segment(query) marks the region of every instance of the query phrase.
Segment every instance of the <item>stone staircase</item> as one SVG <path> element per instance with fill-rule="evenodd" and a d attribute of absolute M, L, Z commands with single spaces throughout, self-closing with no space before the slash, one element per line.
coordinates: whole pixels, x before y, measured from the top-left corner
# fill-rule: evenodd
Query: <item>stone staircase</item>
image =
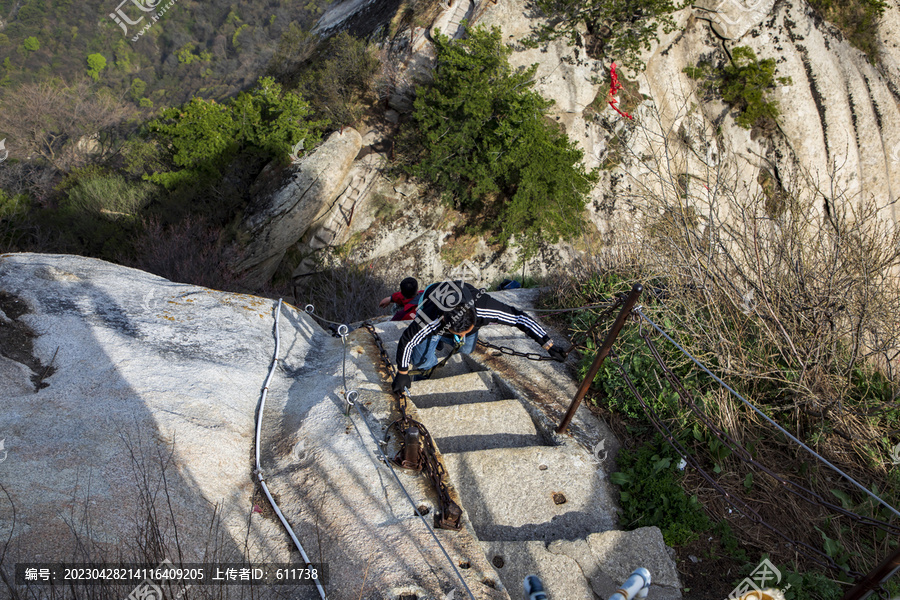
<path fill-rule="evenodd" d="M 471 20 L 472 13 L 474 8 L 474 3 L 470 0 L 452 0 L 453 4 L 453 12 L 448 25 L 447 33 L 455 39 L 461 39 L 464 35 L 465 31 L 461 23 L 464 20 Z"/>
<path fill-rule="evenodd" d="M 466 34 L 461 22 L 465 20 L 471 21 L 475 6 L 473 0 L 451 0 L 449 5 L 440 16 L 436 19 L 431 28 L 432 37 L 437 29 L 452 39 L 460 39 Z"/>
<path fill-rule="evenodd" d="M 527 574 L 536 573 L 543 579 L 551 599 L 566 600 L 608 598 L 638 565 L 650 569 L 655 583 L 648 598 L 662 600 L 681 598 L 677 574 L 657 528 L 644 528 L 631 532 L 616 531 L 616 488 L 608 483 L 598 461 L 581 445 L 557 442 L 532 416 L 521 397 L 513 387 L 478 361 L 478 351 L 472 355 L 456 355 L 429 380 L 412 383 L 410 414 L 426 426 L 435 441 L 465 514 L 491 563 L 514 600 L 522 596 L 522 581 Z M 408 323 L 383 323 L 378 326 L 390 357 L 396 352 L 396 341 Z"/>
<path fill-rule="evenodd" d="M 320 265 L 317 260 L 318 251 L 341 242 L 349 228 L 355 211 L 377 175 L 377 171 L 368 164 L 361 165 L 357 164 L 353 168 L 347 185 L 324 216 L 310 226 L 310 232 L 307 236 L 308 240 L 303 248 L 309 255 L 301 261 L 293 273 L 295 277 L 315 272 Z"/>

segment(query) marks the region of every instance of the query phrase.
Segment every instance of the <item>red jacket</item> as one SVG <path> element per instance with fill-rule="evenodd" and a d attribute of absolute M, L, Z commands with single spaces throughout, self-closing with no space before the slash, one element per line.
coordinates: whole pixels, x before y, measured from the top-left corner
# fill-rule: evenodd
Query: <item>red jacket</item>
<path fill-rule="evenodd" d="M 398 291 L 391 295 L 391 302 L 403 307 L 402 309 L 396 312 L 391 321 L 408 320 L 412 320 L 415 316 L 418 305 L 418 299 L 422 292 L 423 291 L 418 291 L 416 295 L 411 299 L 407 299 L 402 293 Z"/>

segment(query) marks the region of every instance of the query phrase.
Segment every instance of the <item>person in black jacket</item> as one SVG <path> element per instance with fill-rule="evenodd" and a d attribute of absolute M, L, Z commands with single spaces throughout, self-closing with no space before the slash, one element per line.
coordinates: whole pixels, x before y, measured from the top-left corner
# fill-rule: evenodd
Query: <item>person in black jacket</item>
<path fill-rule="evenodd" d="M 427 287 L 419 302 L 419 307 L 415 318 L 400 337 L 396 359 L 398 372 L 393 381 L 392 390 L 398 393 L 411 386 L 410 367 L 425 371 L 438 363 L 435 353 L 440 343 L 460 344 L 460 353 L 471 353 L 477 341 L 478 330 L 485 325 L 498 323 L 518 328 L 545 349 L 551 357 L 560 362 L 565 361 L 565 353 L 553 344 L 546 332 L 537 322 L 520 310 L 492 298 L 484 290 L 480 290 L 469 284 L 458 281 L 444 281 Z"/>

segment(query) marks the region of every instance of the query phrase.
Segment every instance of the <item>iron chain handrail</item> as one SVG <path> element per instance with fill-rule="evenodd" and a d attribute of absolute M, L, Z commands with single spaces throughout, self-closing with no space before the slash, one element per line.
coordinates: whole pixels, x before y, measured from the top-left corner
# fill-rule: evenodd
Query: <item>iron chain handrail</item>
<path fill-rule="evenodd" d="M 567 356 L 574 350 L 583 347 L 575 340 L 581 337 L 586 341 L 588 337 L 591 337 L 595 329 L 601 325 L 603 321 L 625 302 L 628 294 L 621 294 L 614 300 L 607 303 L 590 305 L 569 309 L 563 309 L 556 312 L 571 312 L 581 310 L 588 310 L 597 307 L 605 307 L 604 311 L 598 315 L 594 324 L 586 330 L 573 338 L 570 342 L 570 347 L 562 352 Z M 532 352 L 521 352 L 509 347 L 501 346 L 480 340 L 477 345 L 498 351 L 502 354 L 519 357 L 538 362 L 557 360 L 552 357 Z M 533 312 L 547 312 L 550 310 L 529 309 Z"/>
<path fill-rule="evenodd" d="M 408 415 L 407 410 L 408 390 L 395 394 L 399 401 L 401 417 L 397 422 L 404 430 L 414 426 L 419 430 L 423 443 L 422 448 L 424 468 L 432 483 L 438 496 L 440 509 L 440 515 L 435 515 L 436 526 L 443 525 L 449 528 L 459 529 L 459 519 L 461 515 L 461 510 L 451 497 L 443 478 L 446 472 L 441 462 L 437 460 L 436 449 L 433 440 L 425 426 Z M 388 373 L 394 374 L 394 367 L 388 356 L 380 336 L 370 323 L 362 324 L 372 335 Z M 401 439 L 401 452 L 406 442 Z"/>

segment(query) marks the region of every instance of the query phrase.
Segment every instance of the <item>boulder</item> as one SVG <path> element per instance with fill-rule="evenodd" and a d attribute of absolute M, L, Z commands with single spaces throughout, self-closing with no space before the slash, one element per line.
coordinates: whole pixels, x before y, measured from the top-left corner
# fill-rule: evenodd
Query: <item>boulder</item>
<path fill-rule="evenodd" d="M 274 273 L 288 248 L 299 240 L 310 226 L 330 210 L 336 199 L 346 186 L 350 169 L 362 145 L 362 136 L 351 127 L 334 133 L 310 155 L 304 158 L 292 168 L 289 181 L 280 183 L 273 192 L 263 191 L 242 223 L 242 235 L 250 241 L 241 259 L 233 266 L 236 271 L 246 273 L 247 283 L 252 289 L 256 289 L 268 281 Z"/>

